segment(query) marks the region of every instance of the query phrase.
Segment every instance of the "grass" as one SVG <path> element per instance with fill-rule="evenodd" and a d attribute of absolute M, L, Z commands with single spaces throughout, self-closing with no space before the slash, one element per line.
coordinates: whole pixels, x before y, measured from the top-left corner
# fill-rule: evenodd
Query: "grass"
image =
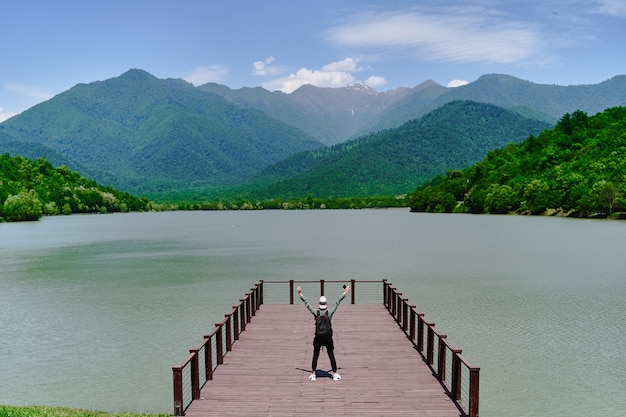
<path fill-rule="evenodd" d="M 129 413 L 113 413 L 78 409 L 74 409 L 59 407 L 37 406 L 20 407 L 12 406 L 6 406 L 0 405 L 0 417 L 167 417 L 167 414 L 151 414 Z"/>

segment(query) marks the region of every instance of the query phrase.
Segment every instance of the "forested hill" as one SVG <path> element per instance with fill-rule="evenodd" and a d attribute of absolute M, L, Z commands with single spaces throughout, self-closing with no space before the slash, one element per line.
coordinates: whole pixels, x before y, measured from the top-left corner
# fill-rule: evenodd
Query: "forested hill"
<path fill-rule="evenodd" d="M 485 159 L 461 171 L 448 171 L 447 175 L 434 179 L 429 185 L 416 189 L 410 204 L 413 211 L 492 213 L 518 212 L 531 214 L 554 213 L 576 216 L 603 216 L 626 210 L 626 107 L 615 107 L 592 116 L 580 111 L 564 115 L 554 129 L 544 131 L 537 136 L 532 136 L 520 144 L 512 144 L 491 152 Z"/>
<path fill-rule="evenodd" d="M 156 206 L 145 198 L 138 198 L 127 193 L 116 190 L 111 187 L 103 187 L 91 180 L 85 178 L 63 166 L 55 168 L 47 161 L 42 158 L 33 161 L 20 157 L 12 157 L 5 154 L 0 156 L 0 221 L 22 221 L 37 220 L 44 214 L 50 215 L 80 213 L 101 213 L 155 210 Z"/>
<path fill-rule="evenodd" d="M 247 185 L 256 190 L 252 195 L 259 199 L 278 198 L 301 198 L 310 195 L 317 198 L 407 194 L 412 192 L 416 186 L 449 169 L 461 169 L 485 157 L 489 151 L 512 142 L 519 142 L 550 127 L 547 123 L 524 118 L 518 114 L 496 106 L 468 101 L 456 101 L 445 105 L 423 117 L 406 123 L 398 128 L 383 131 L 322 150 L 298 154 L 266 169 Z"/>
<path fill-rule="evenodd" d="M 240 182 L 250 177 L 261 169 L 297 152 L 319 148 L 323 145 L 298 129 L 270 117 L 258 110 L 240 108 L 213 94 L 203 92 L 182 80 L 161 80 L 141 70 L 130 70 L 119 77 L 87 84 L 81 84 L 0 124 L 0 152 L 35 159 L 42 157 L 60 162 L 99 182 L 136 194 L 144 195 L 162 190 L 199 187 L 209 187 Z"/>

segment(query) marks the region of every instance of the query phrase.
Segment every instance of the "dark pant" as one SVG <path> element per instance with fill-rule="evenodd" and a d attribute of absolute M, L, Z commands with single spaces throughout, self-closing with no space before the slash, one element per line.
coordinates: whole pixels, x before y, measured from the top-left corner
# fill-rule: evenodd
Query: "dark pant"
<path fill-rule="evenodd" d="M 314 349 L 313 357 L 312 362 L 312 371 L 315 372 L 317 368 L 318 357 L 319 357 L 321 347 L 324 346 L 326 349 L 330 360 L 331 366 L 333 372 L 337 372 L 337 367 L 335 358 L 334 353 L 334 346 L 332 337 L 325 339 L 316 336 L 313 341 Z"/>

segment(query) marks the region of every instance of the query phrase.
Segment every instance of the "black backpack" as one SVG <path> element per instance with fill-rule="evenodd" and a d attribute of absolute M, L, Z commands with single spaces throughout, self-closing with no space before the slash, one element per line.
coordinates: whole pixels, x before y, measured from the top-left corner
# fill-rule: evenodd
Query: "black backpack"
<path fill-rule="evenodd" d="M 328 311 L 326 311 L 322 315 L 319 309 L 317 312 L 316 319 L 315 335 L 324 338 L 328 338 L 331 336 L 332 332 L 331 322 Z"/>

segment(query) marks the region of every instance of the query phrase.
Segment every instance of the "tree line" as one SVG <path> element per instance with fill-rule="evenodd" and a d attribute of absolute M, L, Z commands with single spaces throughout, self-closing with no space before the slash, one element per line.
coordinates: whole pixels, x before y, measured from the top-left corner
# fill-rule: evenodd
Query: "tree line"
<path fill-rule="evenodd" d="M 543 131 L 537 136 L 532 135 L 524 141 L 491 151 L 484 160 L 462 170 L 450 170 L 416 189 L 411 197 L 409 205 L 413 211 L 421 212 L 518 213 L 528 214 L 559 213 L 566 215 L 583 217 L 612 215 L 617 212 L 626 211 L 626 107 L 614 107 L 592 116 L 580 111 L 564 115 L 553 129 Z"/>
<path fill-rule="evenodd" d="M 0 221 L 27 221 L 38 220 L 44 215 L 53 215 L 79 213 L 103 213 L 157 210 L 159 206 L 145 198 L 139 197 L 108 187 L 99 186 L 95 181 L 83 177 L 64 166 L 55 168 L 42 157 L 34 161 L 18 156 L 12 157 L 8 154 L 2 154 L 0 158 Z"/>

